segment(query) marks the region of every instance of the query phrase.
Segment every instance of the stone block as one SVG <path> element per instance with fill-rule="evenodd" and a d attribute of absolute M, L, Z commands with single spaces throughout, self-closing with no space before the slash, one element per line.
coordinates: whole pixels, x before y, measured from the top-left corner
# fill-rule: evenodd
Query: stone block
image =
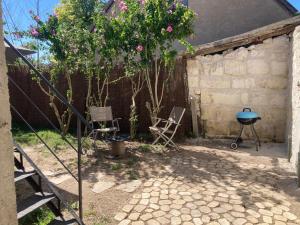
<path fill-rule="evenodd" d="M 238 76 L 242 76 L 246 74 L 246 66 L 244 62 L 243 61 L 235 60 L 225 60 L 224 62 L 224 66 L 225 74 L 229 75 Z"/>
<path fill-rule="evenodd" d="M 224 70 L 223 61 L 220 61 L 212 63 L 210 71 L 210 75 L 213 76 L 222 76 L 224 74 Z"/>
<path fill-rule="evenodd" d="M 199 76 L 188 76 L 188 81 L 189 87 L 194 88 L 199 88 Z"/>
<path fill-rule="evenodd" d="M 256 46 L 252 48 L 250 52 L 249 50 L 249 58 L 253 59 L 260 58 L 265 58 L 266 54 L 266 50 L 263 48 L 259 46 Z"/>
<path fill-rule="evenodd" d="M 209 137 L 225 137 L 229 135 L 230 133 L 230 123 L 229 121 L 225 121 L 221 122 L 217 121 L 209 120 L 210 121 L 206 121 L 206 135 Z"/>
<path fill-rule="evenodd" d="M 270 105 L 278 107 L 284 108 L 286 107 L 286 103 L 287 97 L 286 95 L 281 95 L 280 94 L 276 95 L 274 97 L 274 95 L 270 97 Z"/>
<path fill-rule="evenodd" d="M 202 78 L 200 81 L 200 88 L 202 89 L 209 88 L 220 89 L 224 89 L 228 88 L 228 90 L 231 86 L 231 81 L 229 77 L 225 77 L 222 79 L 206 78 Z"/>
<path fill-rule="evenodd" d="M 248 73 L 251 75 L 267 75 L 270 71 L 270 66 L 266 60 L 267 59 L 251 59 L 247 61 L 247 65 Z"/>
<path fill-rule="evenodd" d="M 210 104 L 213 102 L 212 95 L 211 97 L 212 93 L 207 91 L 202 91 L 201 94 L 201 104 Z"/>
<path fill-rule="evenodd" d="M 255 86 L 255 79 L 253 78 L 250 78 L 246 79 L 233 79 L 232 82 L 232 88 L 237 89 L 243 89 L 254 88 Z"/>
<path fill-rule="evenodd" d="M 199 76 L 200 72 L 199 68 L 200 68 L 197 61 L 193 60 L 191 60 L 187 61 L 192 63 L 188 63 L 187 68 L 187 72 L 188 76 Z"/>
<path fill-rule="evenodd" d="M 249 54 L 248 48 L 247 50 L 245 47 L 242 47 L 238 49 L 237 52 L 237 57 L 235 57 L 239 60 L 243 60 L 247 59 L 247 58 Z"/>
<path fill-rule="evenodd" d="M 288 36 L 287 35 L 284 35 L 277 37 L 273 39 L 273 45 L 277 45 L 278 47 L 278 45 L 285 46 L 289 45 L 290 41 Z"/>
<path fill-rule="evenodd" d="M 242 93 L 241 96 L 241 103 L 245 106 L 249 104 L 249 94 L 247 93 Z"/>
<path fill-rule="evenodd" d="M 272 61 L 271 64 L 271 73 L 272 75 L 281 76 L 286 76 L 286 77 L 288 76 L 289 66 L 287 61 L 285 62 L 276 61 Z"/>
<path fill-rule="evenodd" d="M 270 89 L 286 89 L 288 85 L 288 79 L 283 77 L 284 78 L 273 77 L 269 77 L 271 78 L 258 80 L 257 79 L 256 84 L 257 86 L 261 88 Z"/>
<path fill-rule="evenodd" d="M 252 106 L 262 106 L 271 105 L 269 104 L 271 96 L 262 91 L 256 91 L 258 92 L 254 92 L 250 94 L 250 102 Z"/>
<path fill-rule="evenodd" d="M 220 105 L 240 105 L 241 103 L 240 98 L 240 94 L 234 94 L 223 92 L 225 93 L 211 93 L 212 102 L 215 104 Z"/>

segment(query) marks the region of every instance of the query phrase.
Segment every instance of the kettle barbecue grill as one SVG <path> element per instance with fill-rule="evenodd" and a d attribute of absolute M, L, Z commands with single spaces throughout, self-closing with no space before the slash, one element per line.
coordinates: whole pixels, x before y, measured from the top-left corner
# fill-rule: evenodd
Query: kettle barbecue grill
<path fill-rule="evenodd" d="M 242 112 L 238 112 L 236 115 L 236 118 L 237 120 L 240 124 L 240 129 L 238 137 L 231 143 L 231 148 L 235 150 L 239 147 L 239 144 L 243 142 L 242 135 L 243 130 L 245 125 L 249 125 L 252 133 L 255 138 L 256 148 L 256 150 L 257 152 L 261 144 L 260 140 L 255 130 L 254 125 L 257 121 L 257 120 L 261 120 L 261 116 L 260 118 L 257 113 L 253 112 L 252 112 L 251 108 L 244 108 Z"/>

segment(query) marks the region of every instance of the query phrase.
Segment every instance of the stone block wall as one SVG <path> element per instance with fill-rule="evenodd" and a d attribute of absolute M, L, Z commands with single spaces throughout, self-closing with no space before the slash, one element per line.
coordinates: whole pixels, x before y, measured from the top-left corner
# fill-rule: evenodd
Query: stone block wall
<path fill-rule="evenodd" d="M 262 119 L 256 125 L 259 136 L 264 140 L 282 142 L 285 140 L 287 113 L 288 82 L 290 38 L 286 35 L 272 39 L 268 39 L 260 44 L 253 45 L 247 48 L 243 47 L 220 54 L 202 56 L 200 55 L 188 60 L 187 64 L 187 68 L 189 88 L 189 94 L 197 99 L 198 103 L 198 114 L 202 129 L 206 137 L 232 137 L 238 134 L 239 126 L 235 118 L 235 114 L 243 109 L 243 107 L 249 107 L 258 112 Z M 250 135 L 250 129 L 245 132 L 246 137 Z"/>

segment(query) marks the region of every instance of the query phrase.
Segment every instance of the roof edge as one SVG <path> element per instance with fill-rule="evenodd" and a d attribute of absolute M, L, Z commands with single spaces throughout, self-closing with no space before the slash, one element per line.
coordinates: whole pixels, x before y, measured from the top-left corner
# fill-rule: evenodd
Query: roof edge
<path fill-rule="evenodd" d="M 300 25 L 300 16 L 296 16 L 291 18 L 259 28 L 242 34 L 223 39 L 213 42 L 201 45 L 195 48 L 195 54 L 188 54 L 181 52 L 188 58 L 192 58 L 199 55 L 206 55 L 219 53 L 227 50 L 245 46 L 256 43 L 262 43 L 264 40 L 293 32 L 295 28 Z"/>
<path fill-rule="evenodd" d="M 293 5 L 286 0 L 274 0 L 276 1 L 290 13 L 291 15 L 295 15 L 298 11 Z"/>

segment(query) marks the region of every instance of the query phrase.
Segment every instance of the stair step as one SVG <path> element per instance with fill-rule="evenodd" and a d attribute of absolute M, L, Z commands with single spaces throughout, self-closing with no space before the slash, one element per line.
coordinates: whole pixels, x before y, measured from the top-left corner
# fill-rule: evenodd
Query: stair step
<path fill-rule="evenodd" d="M 17 182 L 21 180 L 25 179 L 32 176 L 36 174 L 35 171 L 25 172 L 22 170 L 16 170 L 14 173 L 14 181 Z"/>
<path fill-rule="evenodd" d="M 47 225 L 78 225 L 77 221 L 75 219 L 64 221 L 60 218 L 56 218 L 56 219 L 52 221 Z"/>
<path fill-rule="evenodd" d="M 55 195 L 52 193 L 42 192 L 44 193 L 38 192 L 33 195 L 27 198 L 21 202 L 17 204 L 17 218 L 19 219 L 30 213 L 44 205 L 54 199 L 55 199 Z"/>

